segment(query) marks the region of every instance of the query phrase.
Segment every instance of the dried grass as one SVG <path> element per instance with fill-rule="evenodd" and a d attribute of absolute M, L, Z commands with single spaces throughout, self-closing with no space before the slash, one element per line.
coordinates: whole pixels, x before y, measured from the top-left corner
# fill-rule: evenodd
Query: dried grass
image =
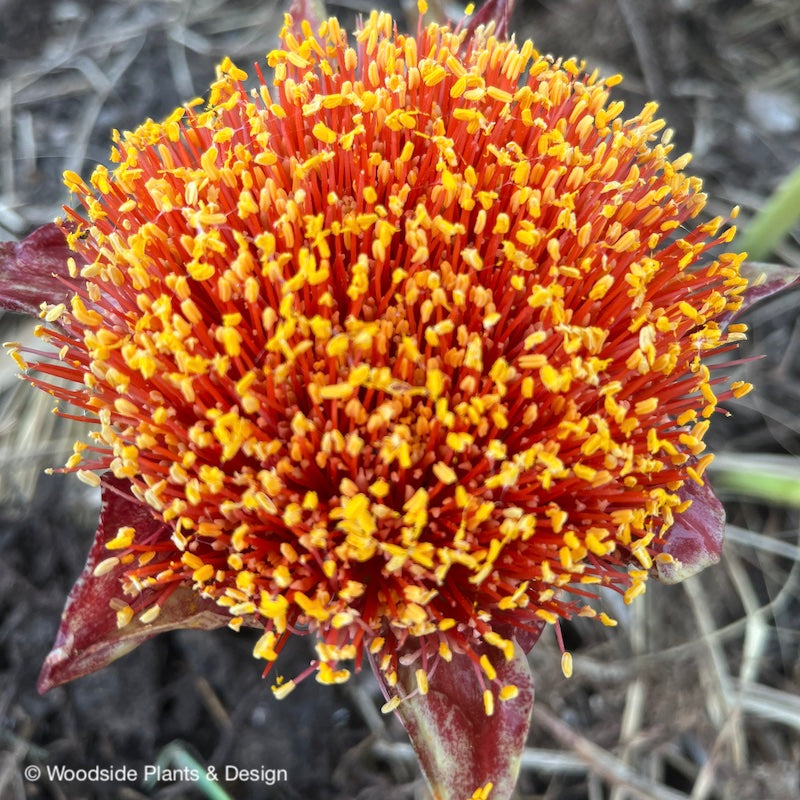
<path fill-rule="evenodd" d="M 522 764 L 518 798 L 720 800 L 724 798 L 792 800 L 800 796 L 800 626 L 800 528 L 797 511 L 776 499 L 739 493 L 725 496 L 731 519 L 723 564 L 678 587 L 651 586 L 645 600 L 617 612 L 621 624 L 613 632 L 579 622 L 564 627 L 576 661 L 572 680 L 561 677 L 556 643 L 545 637 L 532 654 L 538 697 L 530 740 Z M 58 180 L 63 169 L 85 172 L 92 161 L 105 159 L 108 128 L 132 126 L 147 115 L 159 116 L 209 83 L 215 62 L 226 53 L 246 67 L 272 46 L 281 18 L 273 0 L 147 0 L 139 2 L 42 1 L 35 35 L 22 24 L 18 39 L 4 41 L 5 62 L 0 65 L 0 236 L 9 239 L 51 219 L 66 195 Z M 726 213 L 733 202 L 742 204 L 745 217 L 760 206 L 786 171 L 800 160 L 800 9 L 794 0 L 764 0 L 732 4 L 710 0 L 677 0 L 663 4 L 543 0 L 522 5 L 518 29 L 545 49 L 568 54 L 578 50 L 606 72 L 624 72 L 632 107 L 654 93 L 687 129 L 678 142 L 693 148 L 712 195 L 710 211 Z M 0 670 L 7 681 L 0 690 L 0 797 L 79 797 L 67 786 L 25 787 L 18 770 L 32 759 L 82 751 L 69 737 L 110 737 L 107 758 L 121 764 L 127 756 L 124 736 L 108 727 L 109 706 L 99 705 L 98 720 L 85 713 L 79 688 L 37 701 L 30 676 L 50 639 L 66 569 L 60 558 L 48 555 L 53 574 L 11 557 L 0 572 L 0 608 L 7 612 L 0 626 Z M 372 683 L 361 679 L 334 696 L 338 711 L 308 693 L 305 712 L 264 710 L 279 736 L 295 742 L 291 727 L 308 714 L 314 726 L 347 714 L 349 735 L 330 745 L 329 767 L 307 769 L 295 760 L 292 788 L 278 789 L 274 797 L 410 797 L 421 791 L 412 750 L 394 721 L 380 716 Z M 742 368 L 761 390 L 734 407 L 735 414 L 715 443 L 731 460 L 752 452 L 800 454 L 800 329 L 797 293 L 754 312 L 752 353 L 767 352 L 768 358 Z M 11 361 L 0 361 L 0 494 L 5 502 L 0 540 L 23 552 L 15 525 L 24 517 L 43 467 L 63 462 L 76 435 L 75 426 L 53 417 L 49 398 L 16 385 Z M 225 676 L 187 690 L 208 712 L 217 743 L 203 754 L 208 760 L 235 759 L 241 730 L 266 735 L 249 716 L 263 687 L 253 684 L 233 703 Z M 190 640 L 192 659 L 222 658 L 230 640 L 212 636 Z M 37 11 L 27 3 L 0 1 L 0 17 L 34 21 Z M 7 315 L 0 323 L 4 339 L 30 338 L 30 325 Z M 777 250 L 777 258 L 800 269 L 798 230 Z M 95 787 L 79 796 L 144 798 L 143 792 Z M 146 659 L 138 675 L 144 690 L 162 691 Z M 154 729 L 159 739 L 193 732 L 176 724 Z M 370 3 L 338 3 L 351 18 Z M 176 794 L 162 788 L 152 797 L 194 796 L 188 786 Z M 67 528 L 52 535 L 55 546 L 72 532 Z M 75 731 L 75 720 L 94 727 L 88 734 Z M 796 460 L 782 464 L 800 476 Z M 154 759 L 137 744 L 138 759 Z M 235 797 L 255 797 L 246 786 Z"/>

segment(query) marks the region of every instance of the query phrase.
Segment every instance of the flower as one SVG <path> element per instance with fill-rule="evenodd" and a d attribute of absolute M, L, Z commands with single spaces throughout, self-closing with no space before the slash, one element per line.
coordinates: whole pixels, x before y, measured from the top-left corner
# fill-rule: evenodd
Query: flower
<path fill-rule="evenodd" d="M 373 11 L 351 43 L 335 18 L 313 27 L 286 19 L 279 48 L 267 56 L 275 79 L 247 91 L 244 72 L 225 59 L 204 108 L 202 99 L 114 138 L 111 170 L 99 165 L 87 183 L 71 172 L 65 180 L 83 205 L 61 224 L 74 255 L 43 305 L 42 348 L 12 350 L 30 382 L 73 407 L 91 428 L 63 469 L 104 490 L 99 535 L 43 675 L 44 688 L 97 668 L 161 629 L 252 625 L 263 629 L 253 654 L 271 665 L 292 633 L 316 633 L 317 657 L 305 673 L 272 687 L 281 698 L 308 674 L 333 685 L 349 678 L 347 663 L 369 658 L 410 729 L 425 727 L 433 681 L 446 699 L 479 697 L 481 713 L 509 724 L 502 705 L 515 710 L 514 739 L 524 741 L 533 690 L 518 663 L 546 625 L 579 614 L 613 626 L 597 590 L 611 588 L 633 602 L 653 572 L 674 580 L 718 557 L 723 517 L 703 474 L 710 461 L 703 440 L 721 401 L 747 393 L 749 385 L 720 378 L 718 359 L 744 337 L 745 326 L 730 320 L 744 304 L 743 253 L 708 253 L 734 236 L 721 218 L 698 224 L 705 200 L 700 181 L 683 173 L 689 156 L 672 159 L 669 136 L 652 103 L 625 121 L 621 102 L 608 97 L 619 76 L 602 79 L 573 59 L 555 60 L 479 27 L 454 30 L 421 20 L 415 36 L 398 33 L 390 16 Z"/>

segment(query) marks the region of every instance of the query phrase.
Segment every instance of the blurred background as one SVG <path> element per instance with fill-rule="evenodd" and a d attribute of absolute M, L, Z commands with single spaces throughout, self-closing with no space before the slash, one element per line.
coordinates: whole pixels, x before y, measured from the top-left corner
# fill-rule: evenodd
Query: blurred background
<path fill-rule="evenodd" d="M 538 700 L 518 787 L 518 800 L 678 800 L 796 800 L 800 795 L 800 392 L 800 294 L 796 291 L 762 304 L 746 315 L 753 332 L 741 355 L 765 355 L 735 368 L 735 378 L 755 382 L 757 391 L 727 406 L 734 414 L 713 427 L 709 446 L 720 454 L 710 477 L 725 502 L 730 522 L 723 564 L 675 588 L 650 584 L 645 598 L 619 612 L 615 630 L 581 620 L 563 626 L 566 645 L 575 655 L 574 676 L 563 678 L 555 638 L 546 634 L 532 653 Z M 0 359 L 0 799 L 129 800 L 208 797 L 197 783 L 82 783 L 23 779 L 24 766 L 55 764 L 74 768 L 193 764 L 286 770 L 288 779 L 268 788 L 263 782 L 232 781 L 216 787 L 235 800 L 408 800 L 426 797 L 405 734 L 393 718 L 379 715 L 382 700 L 369 670 L 343 687 L 322 687 L 309 679 L 284 702 L 275 701 L 250 654 L 254 634 L 180 632 L 161 636 L 100 673 L 40 697 L 34 688 L 38 670 L 54 638 L 65 597 L 83 565 L 97 520 L 99 497 L 72 477 L 42 475 L 44 467 L 63 464 L 77 432 L 51 414 L 50 399 L 19 384 L 12 359 Z M 16 239 L 55 217 L 68 198 L 60 176 L 66 168 L 86 175 L 108 157 L 109 131 L 166 115 L 181 102 L 204 92 L 224 54 L 247 70 L 276 44 L 285 4 L 274 0 L 0 0 L 0 240 Z M 738 203 L 744 228 L 800 160 L 800 4 L 790 0 L 519 0 L 511 30 L 544 52 L 587 59 L 588 68 L 626 76 L 617 91 L 631 115 L 653 98 L 675 132 L 676 152 L 693 151 L 691 170 L 706 180 L 709 215 L 726 214 Z M 327 4 L 353 30 L 358 15 L 378 6 L 395 14 L 401 28 L 415 18 L 416 3 L 353 1 Z M 800 231 L 796 226 L 767 258 L 800 270 Z M 278 668 L 289 677 L 308 663 L 311 643 L 301 640 L 287 646 Z M 0 320 L 2 340 L 30 340 L 32 322 L 6 313 Z M 456 19 L 463 8 L 458 3 L 447 10 Z"/>

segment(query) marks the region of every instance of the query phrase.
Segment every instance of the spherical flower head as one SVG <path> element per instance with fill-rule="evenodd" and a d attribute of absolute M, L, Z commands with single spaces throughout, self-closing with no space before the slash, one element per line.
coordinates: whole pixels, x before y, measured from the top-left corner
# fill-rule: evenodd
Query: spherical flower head
<path fill-rule="evenodd" d="M 243 71 L 224 60 L 204 110 L 197 101 L 115 138 L 113 171 L 98 166 L 88 185 L 72 173 L 66 179 L 84 206 L 69 237 L 82 262 L 70 306 L 48 307 L 41 335 L 58 352 L 36 356 L 32 381 L 80 408 L 94 428 L 66 466 L 94 484 L 107 469 L 163 524 L 120 528 L 95 572 L 117 569 L 123 577 L 117 619 L 152 624 L 174 588 L 186 585 L 230 614 L 230 624 L 262 627 L 254 655 L 272 663 L 288 633 L 316 632 L 318 656 L 311 669 L 324 684 L 347 679 L 346 662 L 369 654 L 391 687 L 402 665 L 415 671 L 418 692 L 453 653 L 467 653 L 486 681 L 486 713 L 516 690 L 497 684 L 494 654 L 511 660 L 515 640 L 531 643 L 544 625 L 579 613 L 612 625 L 597 591 L 607 586 L 633 601 L 656 564 L 674 561 L 665 544 L 710 459 L 702 442 L 719 400 L 749 388 L 714 376 L 707 360 L 743 338 L 743 325 L 722 325 L 741 304 L 740 254 L 706 255 L 734 234 L 719 219 L 697 224 L 704 202 L 700 181 L 683 173 L 688 157 L 670 160 L 671 145 L 652 103 L 627 121 L 608 93 L 619 77 L 602 80 L 574 60 L 556 60 L 481 28 L 470 34 L 422 22 L 415 36 L 400 34 L 388 14 L 372 13 L 351 41 L 332 18 L 315 30 L 286 20 L 279 48 L 267 56 L 275 77 L 248 91 Z M 49 375 L 72 381 L 68 388 L 49 384 Z M 274 687 L 281 697 L 295 685 L 291 680 Z"/>

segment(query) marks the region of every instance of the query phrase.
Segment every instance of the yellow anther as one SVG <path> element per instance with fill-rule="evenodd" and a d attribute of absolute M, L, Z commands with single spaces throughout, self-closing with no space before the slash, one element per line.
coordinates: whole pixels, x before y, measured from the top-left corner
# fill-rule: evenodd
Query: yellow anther
<path fill-rule="evenodd" d="M 493 716 L 494 712 L 494 697 L 490 689 L 486 689 L 483 693 L 484 708 L 486 716 Z"/>
<path fill-rule="evenodd" d="M 116 568 L 120 563 L 120 559 L 117 557 L 110 557 L 103 560 L 96 565 L 92 573 L 94 577 L 101 577 L 107 574 Z"/>
<path fill-rule="evenodd" d="M 511 700 L 515 698 L 519 695 L 519 691 L 518 687 L 512 684 L 509 684 L 502 687 L 499 693 L 499 699 L 503 702 Z"/>
<path fill-rule="evenodd" d="M 420 668 L 416 670 L 415 675 L 417 686 L 419 690 L 420 694 L 425 695 L 428 693 L 428 678 L 427 674 L 424 669 Z"/>
<path fill-rule="evenodd" d="M 296 685 L 293 679 L 271 687 L 275 698 L 279 700 L 283 699 L 291 693 L 295 689 Z"/>
<path fill-rule="evenodd" d="M 562 672 L 566 678 L 570 678 L 573 673 L 573 658 L 571 652 L 563 652 L 561 659 L 561 666 Z"/>
<path fill-rule="evenodd" d="M 448 465 L 442 462 L 437 462 L 433 467 L 433 472 L 438 480 L 445 484 L 450 485 L 457 481 L 457 476 L 454 470 Z"/>
<path fill-rule="evenodd" d="M 402 702 L 402 698 L 396 695 L 386 702 L 381 708 L 381 713 L 388 714 L 395 710 Z"/>
<path fill-rule="evenodd" d="M 135 528 L 126 526 L 118 529 L 116 536 L 107 542 L 105 546 L 108 550 L 126 549 L 133 543 L 135 532 Z"/>
<path fill-rule="evenodd" d="M 497 674 L 495 669 L 489 660 L 486 654 L 483 654 L 480 658 L 480 664 L 483 670 L 490 681 L 495 680 Z"/>

